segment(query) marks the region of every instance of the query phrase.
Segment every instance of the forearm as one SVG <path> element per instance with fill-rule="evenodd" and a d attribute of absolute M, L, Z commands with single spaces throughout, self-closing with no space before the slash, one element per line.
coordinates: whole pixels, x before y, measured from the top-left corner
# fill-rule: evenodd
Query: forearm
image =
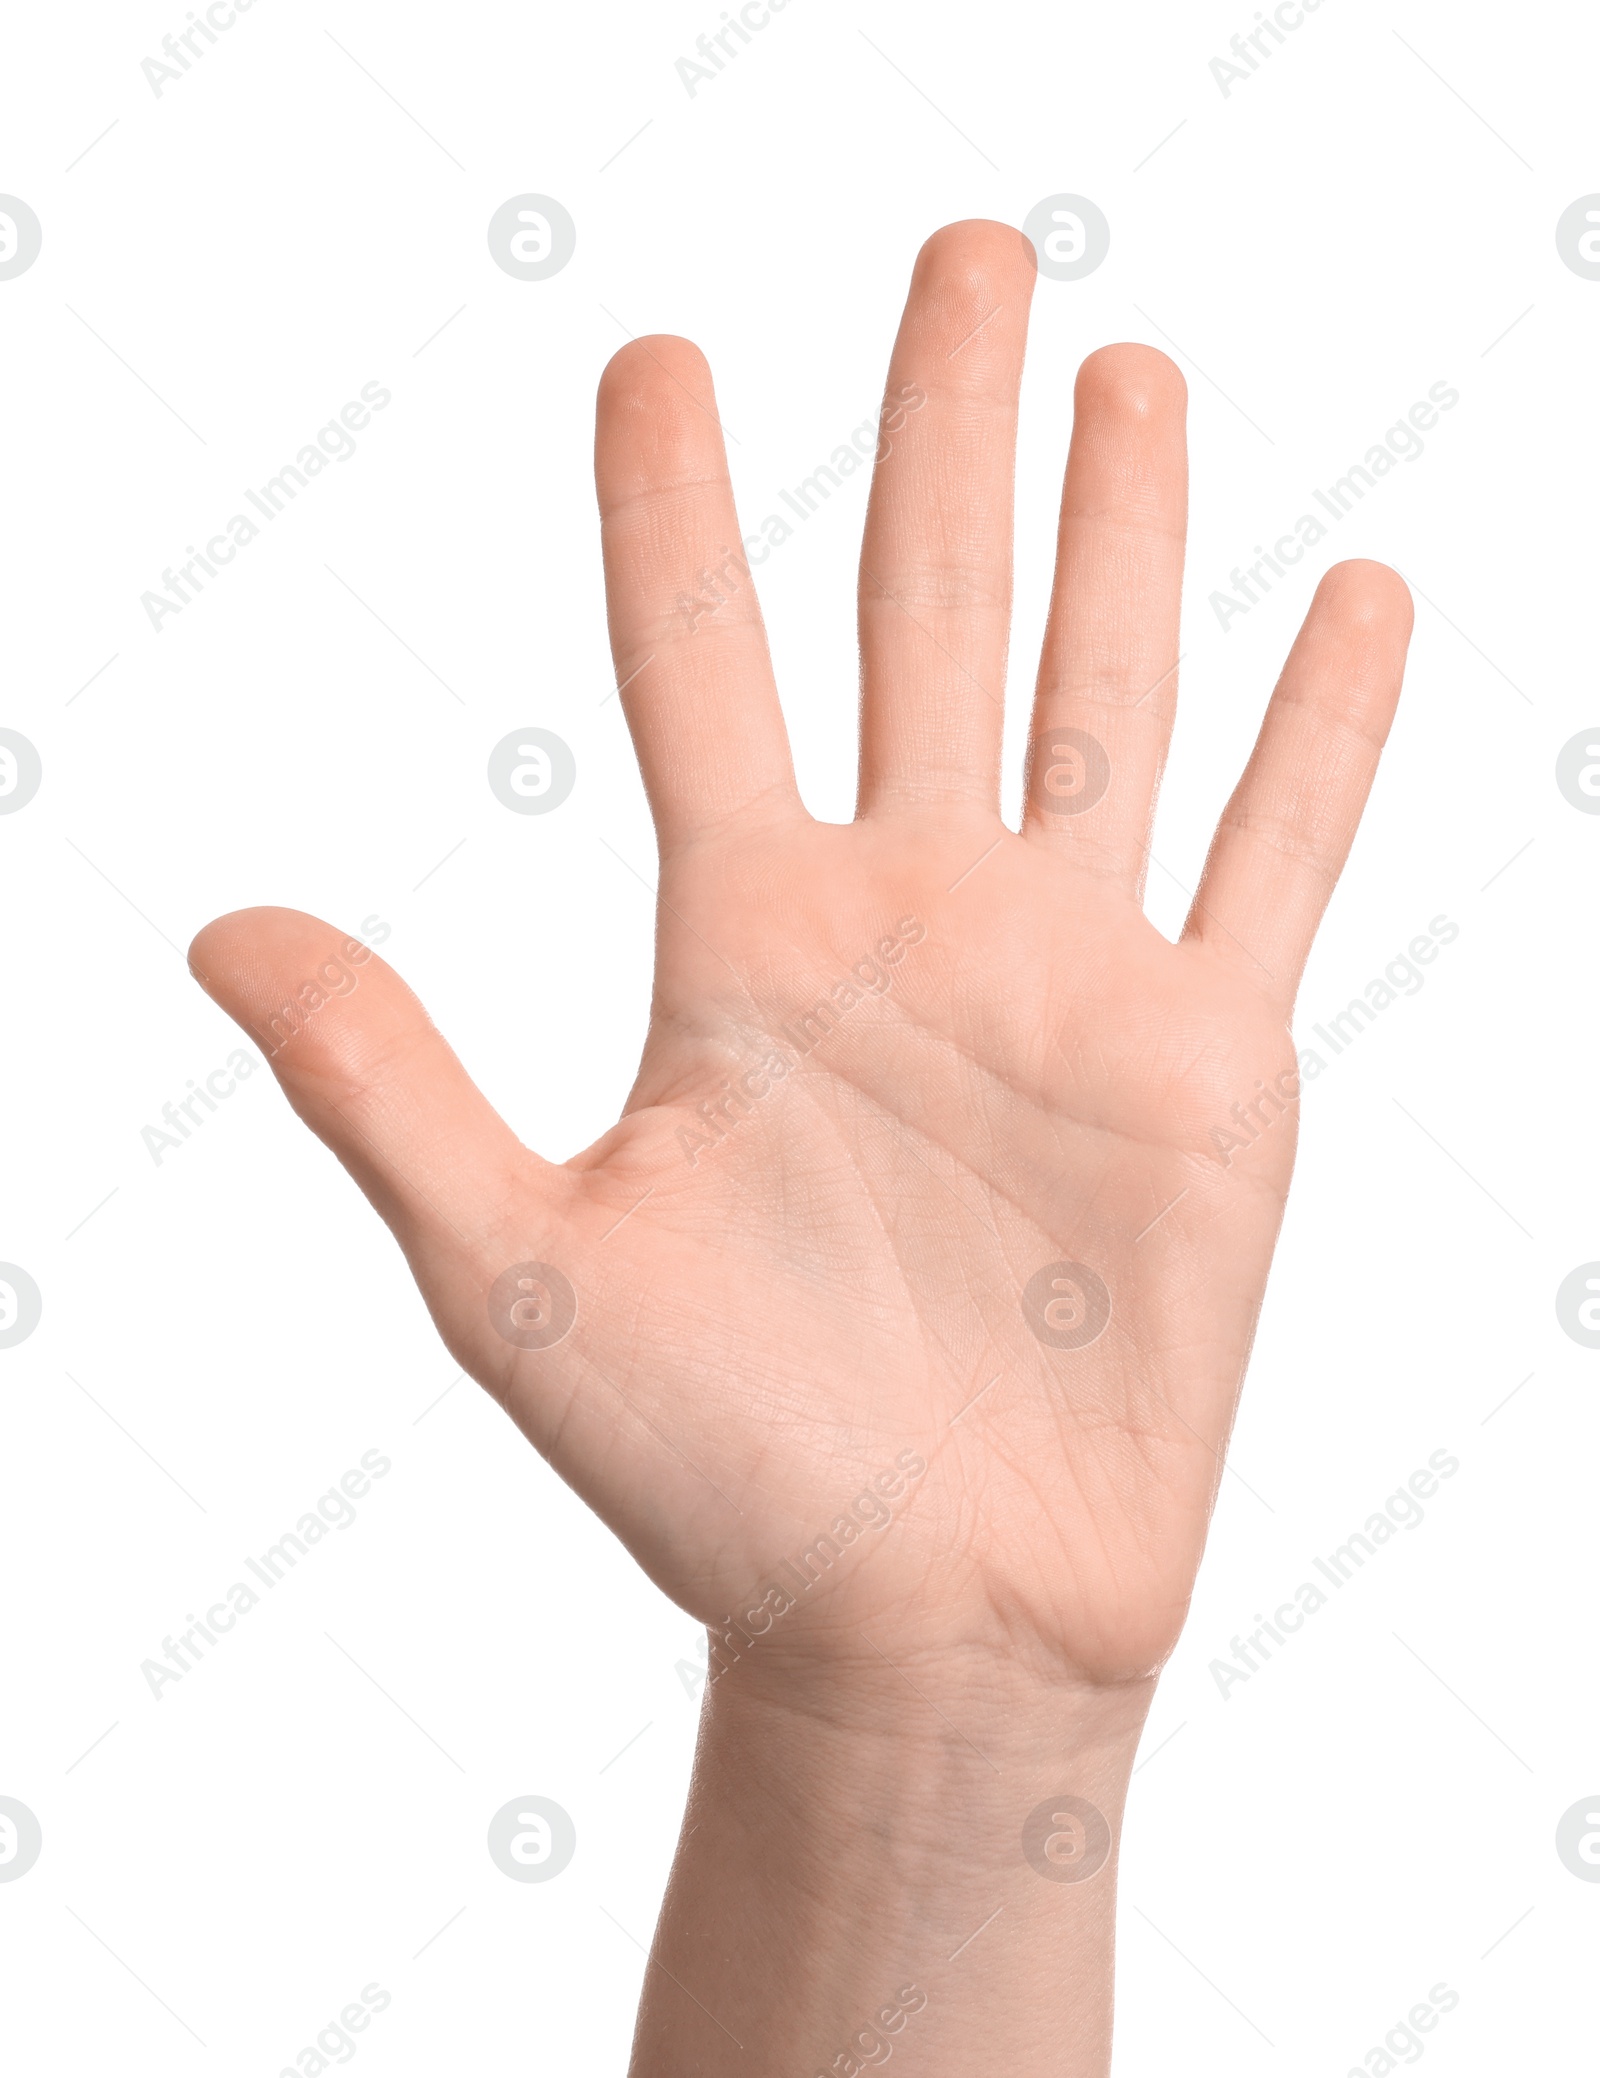
<path fill-rule="evenodd" d="M 647 1973 L 633 2058 L 633 2078 L 744 2077 L 849 2078 L 900 2055 L 905 2072 L 933 2078 L 1003 2067 L 1023 2078 L 1102 2078 L 1110 2063 L 1116 1853 L 1125 1792 L 1152 1684 L 1109 1692 L 1043 1684 L 990 1655 L 931 1671 L 879 1661 L 809 1679 L 765 1669 L 752 1654 L 709 1685 L 685 1827 Z"/>

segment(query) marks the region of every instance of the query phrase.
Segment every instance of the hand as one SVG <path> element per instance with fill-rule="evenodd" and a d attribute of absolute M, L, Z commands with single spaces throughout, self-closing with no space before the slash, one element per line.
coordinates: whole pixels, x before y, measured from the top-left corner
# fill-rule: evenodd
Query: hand
<path fill-rule="evenodd" d="M 485 1101 L 404 985 L 378 960 L 270 1058 L 294 1107 L 344 1162 L 393 1228 L 449 1347 L 681 1605 L 730 1637 L 718 1661 L 800 1695 L 874 1691 L 887 1661 L 959 1721 L 963 1683 L 1143 1695 L 1182 1626 L 1288 1183 L 1299 1091 L 1287 1019 L 1312 936 L 1350 845 L 1397 699 L 1411 614 L 1404 585 L 1381 565 L 1344 563 L 1323 578 L 1218 834 L 1181 940 L 1168 942 L 1141 912 L 1153 804 L 1173 718 L 1186 495 L 1183 378 L 1146 346 L 1104 348 L 1080 370 L 1022 832 L 999 821 L 999 754 L 1010 601 L 1014 437 L 1033 257 L 1016 230 L 978 222 L 945 229 L 922 252 L 895 351 L 861 562 L 862 740 L 859 815 L 848 827 L 814 822 L 798 798 L 750 572 L 742 558 L 709 375 L 696 349 L 676 338 L 640 339 L 615 356 L 599 389 L 597 472 L 614 659 L 658 831 L 661 862 L 656 993 L 639 1075 L 616 1128 L 563 1167 L 529 1154 Z M 343 939 L 307 915 L 258 909 L 217 920 L 196 938 L 191 965 L 217 1000 L 256 1033 Z M 561 1327 L 562 1279 L 577 1300 L 571 1330 L 548 1347 L 516 1347 L 510 1320 Z M 496 1290 L 504 1272 L 533 1263 L 528 1291 Z"/>

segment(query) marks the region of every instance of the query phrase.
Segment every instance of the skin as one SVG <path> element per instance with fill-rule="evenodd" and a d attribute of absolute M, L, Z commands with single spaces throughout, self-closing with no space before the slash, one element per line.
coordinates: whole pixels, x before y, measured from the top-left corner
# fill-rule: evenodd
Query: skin
<path fill-rule="evenodd" d="M 1150 347 L 1108 346 L 1082 365 L 1033 727 L 1038 751 L 1021 832 L 998 819 L 1001 711 L 1009 628 L 1014 441 L 1033 257 L 1015 229 L 978 221 L 941 230 L 919 255 L 887 392 L 926 400 L 886 419 L 862 549 L 862 782 L 853 824 L 818 824 L 799 802 L 750 571 L 726 558 L 739 537 L 707 365 L 683 339 L 635 340 L 608 365 L 599 389 L 596 461 L 613 654 L 661 848 L 658 971 L 642 1065 L 617 1127 L 565 1166 L 543 1163 L 496 1116 L 401 980 L 377 958 L 271 1057 L 287 1097 L 390 1222 L 448 1346 L 677 1602 L 728 1638 L 713 1657 L 689 1813 L 644 1989 L 633 2069 L 647 2075 L 870 2068 L 885 2042 L 918 2074 L 1108 2070 L 1115 1856 L 1086 1880 L 1044 1880 L 1023 1851 L 1023 1824 L 1039 1804 L 1081 1795 L 1119 1837 L 1123 1794 L 1156 1676 L 1184 1622 L 1291 1171 L 1298 1101 L 1288 1017 L 1313 934 L 1348 852 L 1398 696 L 1412 613 L 1404 584 L 1380 564 L 1342 563 L 1323 578 L 1217 834 L 1187 926 L 1173 944 L 1141 912 L 1147 844 L 1173 713 L 1187 491 L 1182 375 Z M 209 924 L 190 953 L 201 984 L 253 1033 L 348 941 L 303 913 L 257 908 Z M 504 1270 L 553 1264 L 577 1293 L 576 1324 L 551 1348 L 516 1347 L 495 1330 L 486 1297 Z M 1038 1271 L 1087 1264 L 1110 1294 L 1110 1322 L 1080 1348 L 1040 1341 L 1021 1296 Z M 1083 813 L 1049 813 L 1077 777 L 1063 726 L 1103 747 L 1110 782 Z M 803 1049 L 794 1023 L 862 963 L 858 999 Z M 784 1568 L 844 1518 L 858 1531 L 798 1573 Z M 678 603 L 720 566 L 722 605 L 694 616 Z M 1275 1090 L 1247 1138 L 1232 1108 Z M 1056 1821 L 1049 1870 L 1081 1868 Z M 1053 1320 L 1080 1318 L 1071 1272 Z"/>

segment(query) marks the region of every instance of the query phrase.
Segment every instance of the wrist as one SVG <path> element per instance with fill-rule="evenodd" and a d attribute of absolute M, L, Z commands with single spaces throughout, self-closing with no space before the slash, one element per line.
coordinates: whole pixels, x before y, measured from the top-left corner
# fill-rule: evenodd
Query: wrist
<path fill-rule="evenodd" d="M 1026 1864 L 1025 1825 L 1045 1800 L 1067 1797 L 1090 1803 L 1107 1823 L 1100 1861 L 1115 1860 L 1123 1800 L 1154 1690 L 1154 1677 L 1110 1687 L 1026 1668 L 1002 1652 L 976 1647 L 921 1656 L 866 1646 L 847 1661 L 834 1654 L 823 1667 L 765 1663 L 752 1653 L 708 1681 L 702 1732 L 704 1756 L 723 1758 L 735 1779 L 768 1776 L 796 1787 L 794 1797 L 765 1795 L 766 1820 L 785 1824 L 800 1855 L 813 1839 L 834 1854 L 821 1807 L 872 1811 L 902 1862 L 915 1855 L 922 1879 L 959 1885 L 980 1868 L 1003 1874 Z M 1047 1860 L 1059 1869 L 1069 1844 L 1058 1840 Z"/>
<path fill-rule="evenodd" d="M 709 1685 L 682 1844 L 658 1932 L 636 2053 L 637 2078 L 748 2069 L 732 2045 L 755 2055 L 779 2042 L 796 2072 L 850 2077 L 886 2059 L 898 2039 L 916 2043 L 916 2069 L 936 2078 L 993 2066 L 1094 2078 L 1108 2069 L 1116 1862 L 1125 1793 L 1154 1680 L 1109 1689 L 1042 1677 L 997 1651 L 913 1652 L 830 1654 L 825 1669 L 743 1656 Z M 777 1953 L 806 1960 L 757 1999 L 736 1958 Z"/>
<path fill-rule="evenodd" d="M 706 1718 L 733 1731 L 764 1721 L 770 1735 L 810 1737 L 900 1752 L 908 1764 L 938 1766 L 949 1749 L 969 1755 L 989 1744 L 1008 1750 L 1014 1767 L 1036 1750 L 1061 1751 L 1063 1741 L 1105 1753 L 1133 1753 L 1155 1690 L 1156 1675 L 1114 1683 L 1092 1680 L 1047 1654 L 1025 1656 L 999 1643 L 945 1637 L 915 1640 L 876 1624 L 855 1630 L 848 1651 L 833 1643 L 826 1652 L 775 1653 L 764 1639 L 743 1640 L 729 1630 L 709 1632 Z"/>

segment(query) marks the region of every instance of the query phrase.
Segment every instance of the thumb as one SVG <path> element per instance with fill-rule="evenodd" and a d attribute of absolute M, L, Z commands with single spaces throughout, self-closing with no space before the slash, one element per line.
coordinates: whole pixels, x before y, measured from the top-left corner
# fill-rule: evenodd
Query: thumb
<path fill-rule="evenodd" d="M 189 966 L 201 986 L 259 1045 L 295 1111 L 341 1161 L 394 1232 L 448 1341 L 462 1361 L 482 1375 L 481 1293 L 502 1266 L 497 1231 L 515 1231 L 520 1256 L 536 1256 L 539 1228 L 554 1229 L 564 1173 L 527 1150 L 479 1091 L 416 997 L 395 971 L 366 945 L 311 915 L 278 907 L 236 911 L 206 925 L 190 945 Z"/>
<path fill-rule="evenodd" d="M 610 1292 L 630 1290 L 633 1270 L 618 1249 L 603 1270 L 594 1250 L 617 1223 L 616 1208 L 583 1198 L 582 1173 L 547 1164 L 525 1148 L 483 1097 L 409 988 L 371 949 L 315 917 L 282 908 L 232 912 L 203 928 L 189 950 L 191 972 L 211 996 L 259 1044 L 293 1107 L 350 1172 L 399 1240 L 434 1321 L 457 1361 L 487 1388 L 555 1467 L 628 1543 L 664 1587 L 681 1572 L 667 1529 L 679 1508 L 703 1507 L 706 1478 L 658 1425 L 667 1409 L 642 1409 L 586 1352 L 591 1335 L 568 1334 L 578 1315 L 574 1286 L 584 1291 L 591 1324 L 608 1313 Z"/>

